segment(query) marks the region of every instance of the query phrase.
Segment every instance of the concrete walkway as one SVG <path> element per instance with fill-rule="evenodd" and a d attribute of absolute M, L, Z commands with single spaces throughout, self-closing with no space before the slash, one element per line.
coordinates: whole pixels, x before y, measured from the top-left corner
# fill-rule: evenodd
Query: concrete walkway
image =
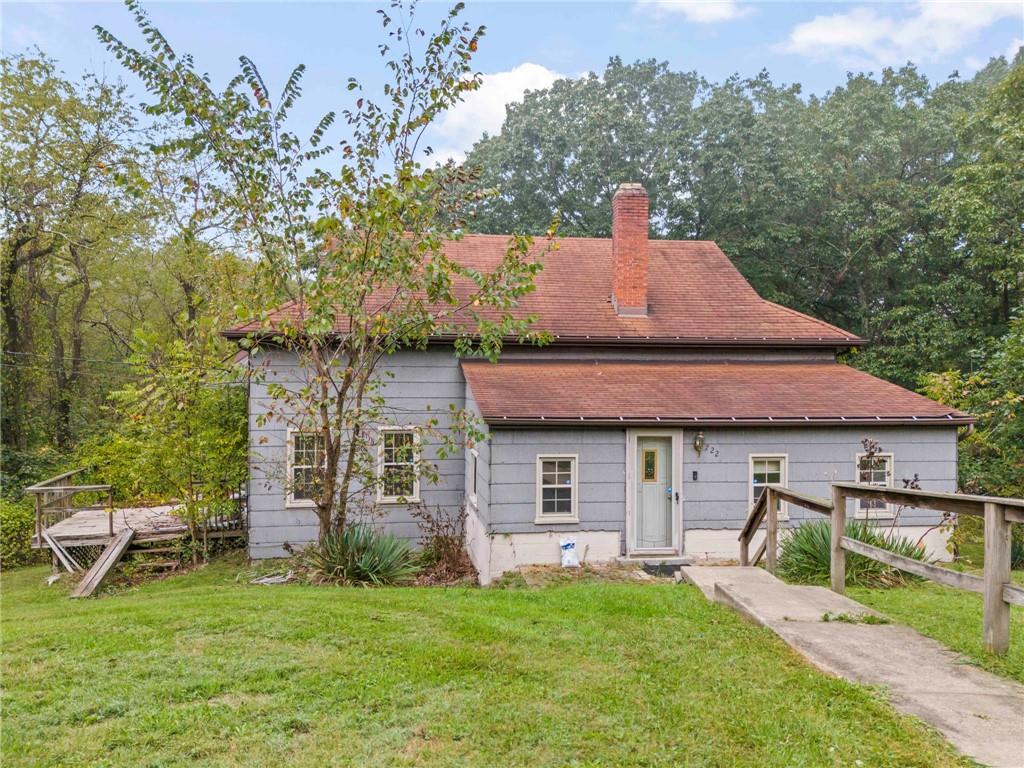
<path fill-rule="evenodd" d="M 770 628 L 820 670 L 853 682 L 886 688 L 893 705 L 901 711 L 917 717 L 939 730 L 960 752 L 985 765 L 1001 768 L 1024 768 L 1024 687 L 979 669 L 962 656 L 902 625 L 823 620 L 825 613 L 857 618 L 879 615 L 855 601 L 821 587 L 786 585 L 760 568 L 691 566 L 680 569 L 683 577 L 701 589 L 708 598 L 728 606 L 754 622 Z"/>

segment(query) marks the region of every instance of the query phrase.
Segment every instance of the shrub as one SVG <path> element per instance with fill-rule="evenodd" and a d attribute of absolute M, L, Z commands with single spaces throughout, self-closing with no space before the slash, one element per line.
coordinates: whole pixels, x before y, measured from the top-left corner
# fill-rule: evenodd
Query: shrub
<path fill-rule="evenodd" d="M 790 581 L 804 583 L 820 583 L 829 580 L 831 556 L 831 524 L 827 521 L 813 521 L 801 525 L 786 532 L 782 538 L 777 566 L 778 574 Z M 855 553 L 846 552 L 846 582 L 858 586 L 877 587 L 902 586 L 911 581 L 920 581 L 919 577 L 905 573 L 885 564 Z M 847 537 L 923 562 L 928 561 L 925 549 L 907 539 L 885 532 L 872 522 L 863 520 L 847 521 L 845 532 Z"/>
<path fill-rule="evenodd" d="M 341 533 L 331 532 L 318 544 L 306 551 L 305 563 L 316 580 L 327 583 L 382 585 L 397 584 L 409 581 L 419 570 L 417 556 L 408 543 L 393 536 L 382 533 L 366 524 L 354 524 L 345 528 Z"/>
<path fill-rule="evenodd" d="M 421 582 L 434 583 L 451 583 L 475 576 L 476 572 L 465 546 L 465 525 L 467 514 L 465 506 L 455 510 L 439 507 L 418 506 L 411 509 L 411 514 L 416 520 L 421 533 L 421 562 L 425 571 L 420 578 Z"/>
<path fill-rule="evenodd" d="M 5 569 L 42 559 L 40 553 L 31 549 L 31 539 L 35 531 L 35 515 L 31 500 L 25 499 L 15 502 L 0 498 L 0 565 Z"/>
<path fill-rule="evenodd" d="M 1011 540 L 1011 568 L 1017 570 L 1024 570 L 1024 537 L 1016 536 Z"/>

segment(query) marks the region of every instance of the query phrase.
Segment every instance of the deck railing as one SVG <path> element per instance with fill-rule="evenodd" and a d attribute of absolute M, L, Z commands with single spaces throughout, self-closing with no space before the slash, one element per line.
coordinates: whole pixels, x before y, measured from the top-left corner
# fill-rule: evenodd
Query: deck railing
<path fill-rule="evenodd" d="M 76 506 L 73 502 L 75 497 L 85 493 L 105 495 L 106 503 L 103 507 L 107 512 L 110 536 L 113 536 L 113 493 L 110 485 L 73 485 L 71 479 L 85 471 L 84 467 L 58 475 L 26 488 L 24 492 L 33 494 L 35 503 L 35 525 L 37 542 L 42 543 L 45 529 L 83 509 L 94 509 L 101 505 L 94 503 Z"/>
<path fill-rule="evenodd" d="M 753 506 L 739 536 L 741 565 L 757 565 L 764 557 L 768 571 L 775 573 L 778 550 L 778 526 L 779 506 L 782 501 L 831 517 L 830 583 L 833 591 L 845 593 L 845 556 L 849 551 L 945 585 L 982 594 L 984 602 L 984 644 L 991 653 L 1005 654 L 1009 648 L 1010 604 L 1024 606 L 1024 589 L 1011 582 L 1011 530 L 1014 523 L 1024 523 L 1024 500 L 962 494 L 953 494 L 838 482 L 831 485 L 831 499 L 823 499 L 776 485 L 768 485 Z M 984 520 L 984 576 L 980 577 L 912 559 L 845 536 L 848 499 L 862 499 L 979 517 Z M 749 553 L 753 538 L 763 524 L 767 525 L 765 539 L 752 558 Z"/>

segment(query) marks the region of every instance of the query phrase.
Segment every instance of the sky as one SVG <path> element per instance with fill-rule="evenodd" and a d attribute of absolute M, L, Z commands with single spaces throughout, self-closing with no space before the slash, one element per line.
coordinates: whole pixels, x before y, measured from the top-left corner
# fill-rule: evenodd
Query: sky
<path fill-rule="evenodd" d="M 484 131 L 499 131 L 507 103 L 521 99 L 524 90 L 548 87 L 555 79 L 602 71 L 609 58 L 664 60 L 677 70 L 695 70 L 713 81 L 735 73 L 751 77 L 766 68 L 776 83 L 801 83 L 804 93 L 822 94 L 844 82 L 847 71 L 879 71 L 913 61 L 930 79 L 943 80 L 955 72 L 967 78 L 994 56 L 1012 56 L 1024 42 L 1024 0 L 957 2 L 745 2 L 741 0 L 632 0 L 621 2 L 468 2 L 463 19 L 488 28 L 473 64 L 483 76 L 483 87 L 441 118 L 428 137 L 438 157 L 460 159 Z M 236 73 L 239 54 L 253 59 L 273 91 L 299 62 L 307 66 L 303 101 L 295 114 L 296 123 L 311 128 L 322 113 L 350 106 L 352 96 L 344 87 L 349 77 L 358 78 L 373 92 L 387 79 L 376 45 L 384 39 L 376 9 L 389 3 L 379 2 L 145 2 L 144 8 L 176 49 L 193 53 L 199 69 L 209 73 L 220 86 Z M 0 42 L 6 55 L 37 47 L 58 61 L 64 72 L 73 78 L 88 70 L 110 79 L 122 78 L 138 96 L 143 90 L 97 40 L 92 27 L 98 23 L 131 44 L 141 43 L 129 12 L 117 2 L 16 3 L 0 0 Z M 430 29 L 448 4 L 426 2 L 418 10 L 420 25 Z"/>

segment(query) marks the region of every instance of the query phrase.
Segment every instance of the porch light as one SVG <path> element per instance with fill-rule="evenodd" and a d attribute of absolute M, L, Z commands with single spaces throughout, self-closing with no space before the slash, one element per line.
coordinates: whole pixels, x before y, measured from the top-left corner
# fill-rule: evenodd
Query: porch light
<path fill-rule="evenodd" d="M 705 446 L 705 439 L 703 431 L 698 431 L 693 441 L 693 446 L 698 456 L 700 456 Z"/>

